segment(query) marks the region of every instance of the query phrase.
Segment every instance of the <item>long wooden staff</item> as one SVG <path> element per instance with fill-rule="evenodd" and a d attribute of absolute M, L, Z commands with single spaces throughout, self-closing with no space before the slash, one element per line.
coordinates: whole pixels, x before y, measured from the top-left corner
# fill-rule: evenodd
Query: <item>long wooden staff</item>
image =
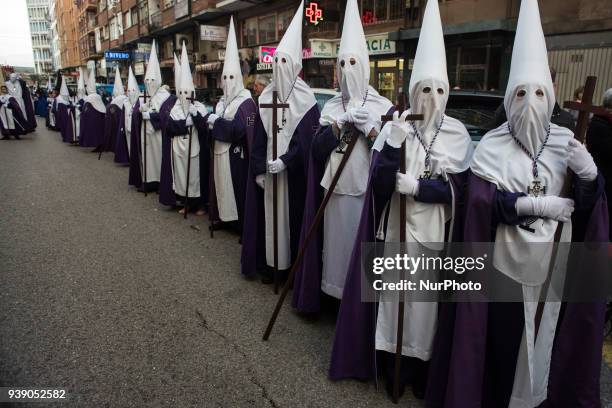
<path fill-rule="evenodd" d="M 147 177 L 147 147 L 146 149 L 147 143 L 147 120 L 141 119 L 143 123 L 143 127 L 144 133 L 143 138 L 141 138 L 141 149 L 143 161 L 142 166 L 143 166 L 142 183 L 142 187 L 145 197 L 147 197 L 146 183 Z M 146 104 L 148 97 L 146 88 L 145 86 L 143 99 L 143 103 Z"/>
<path fill-rule="evenodd" d="M 184 219 L 187 219 L 188 207 L 189 188 L 190 174 L 191 151 L 192 149 L 192 136 L 193 124 L 189 128 L 188 156 L 187 163 L 187 174 L 185 191 L 184 214 Z M 193 90 L 191 98 L 186 99 L 190 100 L 192 104 L 195 98 L 194 92 Z"/>
<path fill-rule="evenodd" d="M 351 135 L 348 143 L 347 148 L 337 170 L 334 175 L 326 194 L 317 211 L 314 220 L 309 228 L 303 243 L 299 250 L 296 258 L 291 269 L 286 282 L 278 299 L 274 310 L 267 327 L 263 336 L 263 340 L 267 341 L 286 297 L 294 281 L 295 274 L 300 266 L 301 262 L 310 243 L 316 232 L 324 214 L 325 209 L 333 193 L 341 175 L 351 155 L 360 133 L 352 124 L 347 132 Z"/>

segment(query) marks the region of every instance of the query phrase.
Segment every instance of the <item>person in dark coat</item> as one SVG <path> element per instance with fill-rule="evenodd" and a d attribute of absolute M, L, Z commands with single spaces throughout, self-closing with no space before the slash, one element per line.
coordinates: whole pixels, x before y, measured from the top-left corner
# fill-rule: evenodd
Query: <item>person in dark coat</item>
<path fill-rule="evenodd" d="M 593 157 L 595 162 L 603 177 L 607 182 L 605 186 L 606 197 L 611 197 L 612 191 L 612 87 L 605 92 L 603 99 L 603 107 L 609 111 L 609 115 L 594 115 L 588 129 L 586 139 L 588 148 Z M 612 205 L 608 204 L 608 208 L 609 220 L 612 216 Z M 610 237 L 612 237 L 612 229 L 610 229 Z"/>

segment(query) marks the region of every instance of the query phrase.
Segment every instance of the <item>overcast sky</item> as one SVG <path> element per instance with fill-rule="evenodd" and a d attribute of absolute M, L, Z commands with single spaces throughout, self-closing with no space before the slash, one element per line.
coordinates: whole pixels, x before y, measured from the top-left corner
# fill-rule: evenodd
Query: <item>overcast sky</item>
<path fill-rule="evenodd" d="M 1 11 L 2 15 L 0 27 L 0 64 L 5 64 L 19 66 L 33 67 L 33 63 L 32 46 L 29 27 L 29 22 L 26 4 L 26 0 L 3 0 Z"/>

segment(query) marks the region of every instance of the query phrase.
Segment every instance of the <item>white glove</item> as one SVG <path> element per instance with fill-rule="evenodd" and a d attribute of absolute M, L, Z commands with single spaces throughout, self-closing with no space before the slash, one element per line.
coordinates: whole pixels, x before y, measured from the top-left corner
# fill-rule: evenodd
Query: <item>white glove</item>
<path fill-rule="evenodd" d="M 268 161 L 268 172 L 272 174 L 276 174 L 281 172 L 285 170 L 287 166 L 286 165 L 281 159 L 275 159 L 277 160 L 272 160 Z"/>
<path fill-rule="evenodd" d="M 149 107 L 146 105 L 140 105 L 139 109 L 141 113 L 147 112 L 149 111 Z"/>
<path fill-rule="evenodd" d="M 408 173 L 405 174 L 398 172 L 396 176 L 396 191 L 403 194 L 415 197 L 418 193 L 419 187 L 419 181 L 412 174 Z"/>
<path fill-rule="evenodd" d="M 210 130 L 212 130 L 214 126 L 215 121 L 219 118 L 219 116 L 213 113 L 212 113 L 208 115 L 207 122 Z"/>
<path fill-rule="evenodd" d="M 142 116 L 143 120 L 150 120 L 150 113 L 148 111 L 144 111 L 143 113 L 142 111 Z"/>
<path fill-rule="evenodd" d="M 345 112 L 338 118 L 336 122 L 339 128 L 343 128 L 346 123 L 352 123 L 356 125 L 365 124 L 369 117 L 368 111 L 362 108 L 352 108 Z"/>
<path fill-rule="evenodd" d="M 191 126 L 193 125 L 193 121 L 191 115 L 187 115 L 186 122 L 186 126 Z"/>
<path fill-rule="evenodd" d="M 389 146 L 396 148 L 400 148 L 402 144 L 406 138 L 409 132 L 409 125 L 406 121 L 406 116 L 411 113 L 408 111 L 404 111 L 400 116 L 398 111 L 394 111 L 393 118 L 391 125 L 390 131 L 390 135 L 386 141 Z"/>
<path fill-rule="evenodd" d="M 196 107 L 192 104 L 189 107 L 189 114 L 193 116 L 197 116 L 198 115 L 198 111 Z"/>
<path fill-rule="evenodd" d="M 257 175 L 255 179 L 256 183 L 260 188 L 264 189 L 265 179 L 265 174 L 259 174 L 261 175 Z"/>
<path fill-rule="evenodd" d="M 537 197 L 526 196 L 518 198 L 515 205 L 518 216 L 534 216 L 548 218 L 563 222 L 567 222 L 569 221 L 574 210 L 574 201 L 571 199 L 563 198 L 556 196 L 549 196 Z"/>
<path fill-rule="evenodd" d="M 572 138 L 570 140 L 566 149 L 568 153 L 568 166 L 581 180 L 592 181 L 597 177 L 598 171 L 595 163 L 591 155 L 583 144 Z"/>

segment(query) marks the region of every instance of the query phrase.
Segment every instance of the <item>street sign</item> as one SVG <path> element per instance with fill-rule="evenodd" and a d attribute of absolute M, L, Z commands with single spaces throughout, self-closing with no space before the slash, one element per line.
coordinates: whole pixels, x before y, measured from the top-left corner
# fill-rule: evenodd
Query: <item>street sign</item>
<path fill-rule="evenodd" d="M 119 52 L 105 51 L 104 54 L 105 60 L 108 61 L 125 60 L 129 60 L 130 58 L 130 52 L 118 51 Z"/>
<path fill-rule="evenodd" d="M 227 39 L 227 27 L 223 26 L 201 25 L 201 40 L 208 41 L 214 41 L 225 42 Z"/>

